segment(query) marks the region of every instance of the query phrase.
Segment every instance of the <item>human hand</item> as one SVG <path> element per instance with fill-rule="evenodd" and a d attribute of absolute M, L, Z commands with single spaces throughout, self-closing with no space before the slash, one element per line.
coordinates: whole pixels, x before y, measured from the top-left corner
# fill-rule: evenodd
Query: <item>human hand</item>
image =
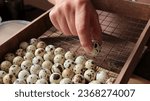
<path fill-rule="evenodd" d="M 99 24 L 98 16 L 95 9 L 94 8 L 91 3 L 90 0 L 55 0 L 55 5 L 51 12 L 49 13 L 51 21 L 56 28 L 61 31 L 66 35 L 78 35 L 80 42 L 83 47 L 87 53 L 90 53 L 92 50 L 92 40 L 95 40 L 99 42 L 100 45 L 101 43 L 101 28 Z"/>

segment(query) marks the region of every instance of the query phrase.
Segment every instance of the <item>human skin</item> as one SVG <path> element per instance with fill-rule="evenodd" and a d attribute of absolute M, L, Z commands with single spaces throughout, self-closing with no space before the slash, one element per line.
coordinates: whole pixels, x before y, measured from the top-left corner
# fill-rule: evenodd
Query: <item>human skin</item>
<path fill-rule="evenodd" d="M 51 21 L 55 27 L 66 35 L 77 35 L 79 38 L 81 44 L 84 49 L 87 53 L 90 53 L 92 50 L 92 40 L 96 40 L 100 45 L 102 41 L 101 34 L 102 33 L 98 18 L 98 16 L 95 9 L 92 5 L 90 0 L 47 0 L 50 2 L 55 5 L 52 9 L 49 15 L 51 20 Z"/>

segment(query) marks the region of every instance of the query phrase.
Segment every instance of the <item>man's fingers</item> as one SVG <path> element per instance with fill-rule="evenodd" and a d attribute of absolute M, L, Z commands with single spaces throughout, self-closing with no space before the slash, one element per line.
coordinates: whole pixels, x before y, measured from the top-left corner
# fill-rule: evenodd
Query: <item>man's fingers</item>
<path fill-rule="evenodd" d="M 76 11 L 78 12 L 75 12 L 75 23 L 77 31 L 77 33 L 79 37 L 81 45 L 82 45 L 86 52 L 88 52 L 88 53 L 92 51 L 92 45 L 90 32 L 89 28 L 90 30 L 90 21 L 88 13 L 86 9 L 87 9 L 86 6 L 87 5 L 83 6 L 81 7 L 83 8 L 76 8 L 77 10 Z"/>
<path fill-rule="evenodd" d="M 91 25 L 92 31 L 91 32 L 93 39 L 94 40 L 98 41 L 100 45 L 101 43 L 102 45 L 102 35 L 101 37 L 102 32 L 100 24 L 99 25 L 98 15 L 96 14 L 95 16 L 93 15 L 94 16 L 91 20 Z M 95 11 L 95 13 L 96 13 L 96 12 Z"/>

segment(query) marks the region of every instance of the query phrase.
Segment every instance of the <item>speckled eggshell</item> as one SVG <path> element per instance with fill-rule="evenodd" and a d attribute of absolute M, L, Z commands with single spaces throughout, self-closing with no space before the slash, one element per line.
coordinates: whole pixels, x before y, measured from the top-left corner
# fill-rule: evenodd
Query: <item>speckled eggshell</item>
<path fill-rule="evenodd" d="M 6 84 L 13 84 L 13 83 L 16 79 L 16 77 L 15 76 L 10 74 L 6 74 L 3 78 L 3 83 Z"/>
<path fill-rule="evenodd" d="M 96 69 L 96 65 L 94 61 L 90 59 L 86 61 L 85 64 L 85 68 L 90 69 L 96 70 L 94 69 Z"/>
<path fill-rule="evenodd" d="M 35 53 L 36 47 L 33 45 L 29 45 L 26 50 L 28 52 L 30 52 Z"/>
<path fill-rule="evenodd" d="M 74 68 L 73 69 L 75 74 L 79 74 L 83 75 L 86 69 L 83 64 L 76 64 Z"/>
<path fill-rule="evenodd" d="M 17 49 L 16 54 L 17 55 L 23 57 L 25 54 L 25 50 L 21 49 Z"/>
<path fill-rule="evenodd" d="M 23 70 L 21 71 L 20 71 L 18 75 L 18 79 L 21 79 L 26 80 L 26 79 L 30 74 L 27 70 Z"/>
<path fill-rule="evenodd" d="M 87 70 L 86 70 L 84 74 L 84 78 L 89 82 L 95 80 L 96 74 L 94 70 L 93 69 L 89 69 Z"/>
<path fill-rule="evenodd" d="M 62 74 L 62 73 L 64 69 L 63 65 L 59 63 L 55 63 L 52 67 L 51 71 L 54 73 L 58 73 Z"/>
<path fill-rule="evenodd" d="M 42 78 L 48 80 L 50 75 L 51 75 L 51 71 L 47 69 L 41 69 L 39 72 L 39 78 L 42 79 Z"/>
<path fill-rule="evenodd" d="M 30 60 L 26 60 L 22 62 L 21 65 L 21 69 L 24 69 L 29 71 L 31 66 L 32 66 L 32 62 Z"/>
<path fill-rule="evenodd" d="M 13 60 L 13 64 L 20 66 L 24 59 L 20 56 L 16 56 Z"/>
<path fill-rule="evenodd" d="M 67 68 L 65 69 L 64 69 L 62 73 L 62 77 L 67 78 L 73 79 L 72 78 L 74 75 L 74 73 L 72 69 Z"/>
<path fill-rule="evenodd" d="M 24 57 L 24 60 L 28 60 L 32 61 L 33 57 L 34 59 L 34 54 L 31 52 L 27 52 Z"/>
<path fill-rule="evenodd" d="M 0 69 L 6 72 L 9 72 L 9 69 L 12 64 L 10 63 L 12 62 L 7 61 L 3 61 L 0 66 Z"/>
<path fill-rule="evenodd" d="M 59 47 L 54 50 L 54 54 L 57 55 L 59 54 L 64 55 L 65 54 L 65 50 L 63 48 Z"/>
<path fill-rule="evenodd" d="M 35 56 L 39 56 L 43 57 L 45 53 L 45 50 L 42 48 L 38 48 L 37 50 L 36 48 L 35 55 Z"/>
<path fill-rule="evenodd" d="M 31 39 L 30 40 L 30 44 L 36 46 L 38 42 L 38 40 L 39 39 L 33 38 Z"/>
<path fill-rule="evenodd" d="M 39 41 L 36 46 L 37 48 L 41 48 L 45 49 L 46 45 L 46 43 L 42 41 Z"/>
<path fill-rule="evenodd" d="M 0 71 L 0 84 L 3 84 L 3 78 L 7 73 L 5 71 L 1 70 Z"/>
<path fill-rule="evenodd" d="M 33 74 L 32 74 L 28 76 L 26 80 L 27 84 L 35 84 L 39 78 L 38 77 L 37 75 Z"/>
<path fill-rule="evenodd" d="M 42 63 L 42 68 L 45 68 L 51 70 L 53 63 L 51 61 L 47 60 Z"/>
<path fill-rule="evenodd" d="M 40 65 L 36 64 L 34 65 L 32 65 L 30 69 L 30 73 L 33 74 L 34 74 L 38 75 L 40 70 L 41 70 L 42 67 Z"/>
<path fill-rule="evenodd" d="M 96 40 L 92 40 L 93 46 L 93 51 L 92 49 L 91 55 L 95 57 L 96 56 L 98 56 L 101 51 L 101 46 Z"/>
<path fill-rule="evenodd" d="M 5 58 L 6 62 L 7 61 L 13 62 L 14 57 L 15 59 L 15 54 L 11 53 L 7 53 L 4 58 Z"/>
<path fill-rule="evenodd" d="M 65 59 L 70 59 L 75 60 L 75 54 L 70 51 L 67 51 L 65 54 Z"/>
<path fill-rule="evenodd" d="M 76 64 L 75 63 L 72 59 L 68 59 L 66 60 L 65 60 L 64 64 L 64 68 L 69 68 L 73 70 L 73 68 L 74 68 Z"/>
<path fill-rule="evenodd" d="M 26 81 L 23 79 L 16 79 L 13 84 L 26 84 Z"/>
<path fill-rule="evenodd" d="M 108 78 L 108 75 L 106 71 L 99 71 L 96 75 L 96 80 L 101 81 L 99 82 L 105 83 Z"/>
<path fill-rule="evenodd" d="M 40 56 L 35 56 L 32 61 L 32 62 L 35 66 L 37 64 L 42 65 L 43 61 L 44 61 L 42 57 Z"/>
<path fill-rule="evenodd" d="M 50 52 L 45 54 L 44 55 L 43 57 L 46 62 L 46 60 L 53 61 L 54 57 L 54 54 Z"/>
<path fill-rule="evenodd" d="M 42 78 L 43 79 L 38 79 L 36 82 L 36 84 L 48 84 L 48 81 L 47 80 Z"/>
<path fill-rule="evenodd" d="M 12 65 L 9 69 L 9 74 L 15 75 L 17 77 L 20 70 L 21 70 L 20 66 L 16 65 Z"/>
<path fill-rule="evenodd" d="M 50 83 L 53 84 L 59 84 L 62 78 L 61 74 L 57 73 L 55 73 L 51 74 L 51 76 L 49 78 Z"/>
<path fill-rule="evenodd" d="M 69 78 L 63 78 L 60 82 L 60 84 L 72 84 L 72 80 Z"/>
<path fill-rule="evenodd" d="M 59 63 L 63 64 L 65 60 L 64 56 L 60 54 L 57 54 L 54 58 L 54 63 Z"/>
<path fill-rule="evenodd" d="M 49 52 L 54 54 L 55 46 L 53 45 L 49 45 L 47 46 L 46 46 L 45 50 L 48 54 Z"/>
<path fill-rule="evenodd" d="M 26 42 L 21 42 L 19 46 L 20 48 L 25 50 L 28 46 L 29 44 Z"/>
<path fill-rule="evenodd" d="M 84 56 L 79 56 L 75 59 L 75 63 L 78 64 L 85 64 L 86 60 Z"/>
<path fill-rule="evenodd" d="M 102 84 L 98 81 L 96 80 L 92 80 L 94 81 L 89 82 L 89 84 Z"/>
<path fill-rule="evenodd" d="M 72 79 L 73 84 L 85 84 L 85 77 L 84 79 L 83 75 L 79 74 L 76 74 Z"/>

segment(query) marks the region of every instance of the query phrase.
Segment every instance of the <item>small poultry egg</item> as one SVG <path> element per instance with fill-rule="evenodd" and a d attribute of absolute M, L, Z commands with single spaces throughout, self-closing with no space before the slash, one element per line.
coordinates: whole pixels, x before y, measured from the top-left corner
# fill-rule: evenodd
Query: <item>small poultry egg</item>
<path fill-rule="evenodd" d="M 96 75 L 96 80 L 101 81 L 99 82 L 105 83 L 108 77 L 108 75 L 106 71 L 99 71 Z"/>
<path fill-rule="evenodd" d="M 14 75 L 10 74 L 6 74 L 3 78 L 3 83 L 6 84 L 12 84 L 16 79 L 16 77 Z"/>
<path fill-rule="evenodd" d="M 32 74 L 28 76 L 26 80 L 27 82 L 27 84 L 35 84 L 37 82 L 38 78 L 38 76 L 34 74 Z"/>
<path fill-rule="evenodd" d="M 6 72 L 8 72 L 11 65 L 12 65 L 11 62 L 7 61 L 3 61 L 0 66 L 0 69 Z"/>
<path fill-rule="evenodd" d="M 60 54 L 57 54 L 54 58 L 54 63 L 59 63 L 63 64 L 65 60 L 64 56 Z"/>
<path fill-rule="evenodd" d="M 42 65 L 43 61 L 44 61 L 42 57 L 40 56 L 35 56 L 32 61 L 32 62 L 34 65 L 37 64 Z"/>
<path fill-rule="evenodd" d="M 73 84 L 85 84 L 85 77 L 84 79 L 83 75 L 79 74 L 76 74 L 72 79 Z"/>
<path fill-rule="evenodd" d="M 95 80 L 96 74 L 94 70 L 90 69 L 89 69 L 87 70 L 86 70 L 84 74 L 84 78 L 89 82 Z"/>
<path fill-rule="evenodd" d="M 21 70 L 20 66 L 16 65 L 12 65 L 9 69 L 9 74 L 15 75 L 17 77 L 20 70 Z"/>
<path fill-rule="evenodd" d="M 36 46 L 37 48 L 41 48 L 45 49 L 46 45 L 46 43 L 42 41 L 39 41 Z"/>
<path fill-rule="evenodd" d="M 50 75 L 51 75 L 51 71 L 47 69 L 41 69 L 39 72 L 39 78 L 42 79 L 42 78 L 48 80 Z"/>
<path fill-rule="evenodd" d="M 60 84 L 72 84 L 72 80 L 69 78 L 63 78 L 60 82 Z"/>
<path fill-rule="evenodd" d="M 34 54 L 31 52 L 27 52 L 24 57 L 24 60 L 28 60 L 32 61 L 33 57 L 34 59 Z"/>
<path fill-rule="evenodd" d="M 7 53 L 4 58 L 5 58 L 5 60 L 12 62 L 13 62 L 14 57 L 15 59 L 15 54 L 11 53 Z"/>
<path fill-rule="evenodd" d="M 96 56 L 98 56 L 101 51 L 101 46 L 96 40 L 92 40 L 93 46 L 93 51 L 92 49 L 91 55 L 95 57 Z"/>
<path fill-rule="evenodd" d="M 54 54 L 55 46 L 53 45 L 49 45 L 47 46 L 46 46 L 45 50 L 48 54 L 49 52 Z"/>
<path fill-rule="evenodd" d="M 75 63 L 78 64 L 85 64 L 86 60 L 84 56 L 79 56 L 75 59 Z"/>
<path fill-rule="evenodd" d="M 64 64 L 64 68 L 69 68 L 73 70 L 73 68 L 74 68 L 76 64 L 75 63 L 72 59 L 68 59 L 66 60 L 65 60 Z"/>
<path fill-rule="evenodd" d="M 18 75 L 18 79 L 21 79 L 26 80 L 26 78 L 31 74 L 26 70 L 21 70 Z"/>
<path fill-rule="evenodd" d="M 68 78 L 72 79 L 72 78 L 74 75 L 74 73 L 72 69 L 67 68 L 63 70 L 62 75 L 63 78 Z"/>
<path fill-rule="evenodd" d="M 20 66 L 24 59 L 20 56 L 16 56 L 13 60 L 13 64 Z"/>
<path fill-rule="evenodd" d="M 30 69 L 30 73 L 33 74 L 34 74 L 38 75 L 40 70 L 41 70 L 42 67 L 40 65 L 36 64 L 34 65 L 32 65 Z"/>
<path fill-rule="evenodd" d="M 38 40 L 39 39 L 33 38 L 31 39 L 30 40 L 30 44 L 36 46 L 38 42 Z"/>
<path fill-rule="evenodd" d="M 75 74 L 82 74 L 83 75 L 86 69 L 83 64 L 76 64 L 74 68 L 73 69 Z"/>
<path fill-rule="evenodd" d="M 28 46 L 29 44 L 26 42 L 21 42 L 19 46 L 20 48 L 25 50 Z"/>
<path fill-rule="evenodd" d="M 85 64 L 85 68 L 90 69 L 96 70 L 94 69 L 96 69 L 96 65 L 94 61 L 90 59 L 86 61 Z"/>
<path fill-rule="evenodd" d="M 45 53 L 45 50 L 42 48 L 38 48 L 37 50 L 36 48 L 35 55 L 35 56 L 39 56 L 43 57 Z"/>
<path fill-rule="evenodd" d="M 70 59 L 75 60 L 75 54 L 70 51 L 67 51 L 65 54 L 65 59 Z"/>
<path fill-rule="evenodd" d="M 22 62 L 21 65 L 21 69 L 25 69 L 29 71 L 31 66 L 32 66 L 32 62 L 30 60 L 26 60 Z"/>
<path fill-rule="evenodd" d="M 50 70 L 52 67 L 53 63 L 51 61 L 47 60 L 42 63 L 42 68 L 45 68 Z"/>
<path fill-rule="evenodd" d="M 61 74 L 57 73 L 55 73 L 51 74 L 51 76 L 49 78 L 50 83 L 53 84 L 59 84 L 62 78 Z"/>
<path fill-rule="evenodd" d="M 26 50 L 28 52 L 30 52 L 35 53 L 36 47 L 33 45 L 29 45 Z"/>
<path fill-rule="evenodd" d="M 7 73 L 5 71 L 1 70 L 0 71 L 0 84 L 3 84 L 3 78 Z"/>
<path fill-rule="evenodd" d="M 59 63 L 55 63 L 52 67 L 52 69 L 51 69 L 53 73 L 60 73 L 61 74 L 62 73 L 64 69 L 63 65 Z"/>
<path fill-rule="evenodd" d="M 54 54 L 57 55 L 59 54 L 64 55 L 65 54 L 65 50 L 63 48 L 59 47 L 54 50 Z"/>
<path fill-rule="evenodd" d="M 44 55 L 43 57 L 46 62 L 46 60 L 53 61 L 54 57 L 54 54 L 50 52 L 45 54 Z"/>
<path fill-rule="evenodd" d="M 43 79 L 38 79 L 36 82 L 36 84 L 48 84 L 48 81 L 47 80 L 42 78 Z"/>
<path fill-rule="evenodd" d="M 26 81 L 23 79 L 16 79 L 13 84 L 26 84 Z"/>
<path fill-rule="evenodd" d="M 26 53 L 25 50 L 21 49 L 19 49 L 16 51 L 16 55 L 23 57 L 25 54 Z"/>

